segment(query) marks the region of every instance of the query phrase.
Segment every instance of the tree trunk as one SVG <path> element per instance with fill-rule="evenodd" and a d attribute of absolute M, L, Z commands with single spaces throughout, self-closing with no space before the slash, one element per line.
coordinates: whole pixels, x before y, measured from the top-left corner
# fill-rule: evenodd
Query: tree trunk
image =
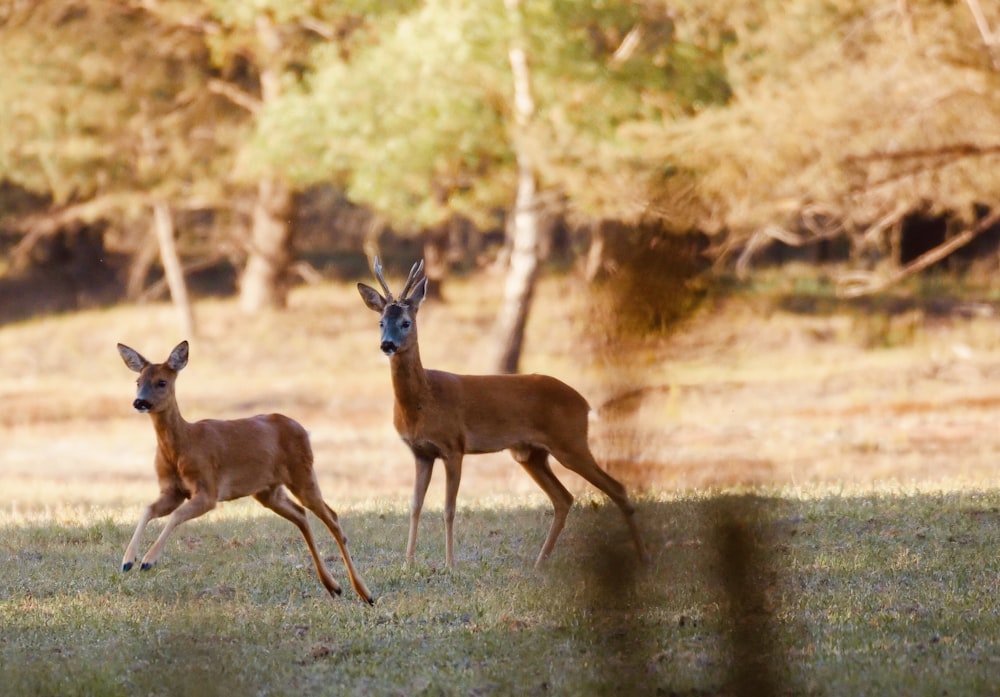
<path fill-rule="evenodd" d="M 292 233 L 289 221 L 293 206 L 293 195 L 286 185 L 272 178 L 265 178 L 260 181 L 252 218 L 251 245 L 240 283 L 240 307 L 244 312 L 252 314 L 267 308 L 281 309 L 287 305 L 289 281 L 289 269 L 292 259 Z"/>
<path fill-rule="evenodd" d="M 536 171 L 530 148 L 524 141 L 524 132 L 530 126 L 535 114 L 535 105 L 532 93 L 529 67 L 523 46 L 522 31 L 523 20 L 519 0 L 505 0 L 505 5 L 514 27 L 514 38 L 508 53 L 513 77 L 515 129 L 514 145 L 518 171 L 518 184 L 511 224 L 507 227 L 511 238 L 511 251 L 504 292 L 504 299 L 495 327 L 497 354 L 494 364 L 499 373 L 516 373 L 518 369 L 527 321 L 539 266 L 539 243 Z"/>
<path fill-rule="evenodd" d="M 539 267 L 537 213 L 534 208 L 536 183 L 533 172 L 519 167 L 518 191 L 510 231 L 512 238 L 511 252 L 504 290 L 504 299 L 496 325 L 498 353 L 494 368 L 501 373 L 517 373 L 529 311 Z"/>
<path fill-rule="evenodd" d="M 126 286 L 126 298 L 133 302 L 139 299 L 142 293 L 151 268 L 159 253 L 159 246 L 158 237 L 155 233 L 152 237 L 145 237 L 141 245 L 133 254 L 129 264 Z"/>
<path fill-rule="evenodd" d="M 604 220 L 600 220 L 591 223 L 591 238 L 585 268 L 585 277 L 588 283 L 594 282 L 606 272 L 606 253 L 609 222 Z"/>
<path fill-rule="evenodd" d="M 457 223 L 457 219 L 452 217 L 430 229 L 425 230 L 423 234 L 423 247 L 424 271 L 427 281 L 425 299 L 434 300 L 443 300 L 443 283 L 449 272 L 451 258 L 452 230 Z"/>
<path fill-rule="evenodd" d="M 281 309 L 287 305 L 290 269 L 293 257 L 291 220 L 294 206 L 293 194 L 289 187 L 276 177 L 264 176 L 258 184 L 257 195 L 252 217 L 251 240 L 246 264 L 240 280 L 240 307 L 245 313 L 254 314 L 266 308 Z M 261 52 L 259 59 L 262 66 L 260 74 L 261 103 L 266 105 L 281 95 L 281 71 L 279 65 L 282 42 L 280 33 L 267 13 L 261 13 L 256 20 L 257 41 Z"/>
<path fill-rule="evenodd" d="M 153 207 L 153 227 L 159 244 L 161 260 L 171 297 L 178 311 L 182 334 L 189 339 L 195 336 L 195 327 L 192 307 L 188 295 L 183 271 L 176 248 L 173 218 L 169 206 L 163 202 L 156 202 Z"/>

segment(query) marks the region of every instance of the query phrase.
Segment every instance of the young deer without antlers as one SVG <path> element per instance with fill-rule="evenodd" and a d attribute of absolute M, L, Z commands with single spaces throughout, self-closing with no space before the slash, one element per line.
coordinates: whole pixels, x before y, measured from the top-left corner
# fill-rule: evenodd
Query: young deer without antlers
<path fill-rule="evenodd" d="M 537 567 L 549 556 L 571 508 L 573 497 L 555 476 L 547 460 L 550 454 L 609 496 L 624 515 L 640 558 L 645 562 L 648 558 L 625 487 L 599 467 L 590 451 L 587 438 L 589 404 L 576 390 L 554 378 L 541 375 L 460 375 L 422 368 L 418 347 L 416 317 L 426 291 L 422 260 L 413 266 L 398 299 L 393 298 L 376 257 L 374 271 L 385 295 L 360 282 L 357 286 L 366 305 L 381 316 L 381 349 L 389 358 L 395 399 L 394 426 L 415 457 L 416 473 L 406 554 L 407 561 L 413 561 L 419 518 L 435 459 L 442 458 L 446 472 L 445 522 L 447 566 L 454 565 L 453 523 L 464 455 L 495 452 L 506 449 L 552 500 L 554 517 L 536 562 Z"/>
<path fill-rule="evenodd" d="M 354 567 L 336 513 L 324 502 L 313 467 L 313 455 L 307 432 L 298 422 L 279 414 L 261 415 L 237 420 L 205 420 L 189 423 L 181 416 L 175 396 L 175 383 L 178 373 L 188 363 L 188 343 L 184 341 L 177 345 L 163 364 L 152 364 L 132 348 L 119 343 L 118 350 L 126 365 L 139 374 L 134 409 L 151 415 L 157 440 L 155 466 L 161 492 L 159 498 L 144 510 L 123 557 L 122 569 L 127 572 L 133 566 L 144 529 L 151 519 L 171 515 L 161 533 L 142 560 L 140 569 L 147 570 L 155 564 L 171 531 L 180 524 L 204 514 L 216 506 L 216 502 L 252 496 L 263 505 L 296 525 L 305 539 L 321 582 L 331 595 L 340 595 L 341 589 L 327 570 L 317 549 L 304 508 L 287 497 L 285 486 L 330 529 L 341 551 L 352 586 L 363 600 L 372 605 L 373 597 Z"/>

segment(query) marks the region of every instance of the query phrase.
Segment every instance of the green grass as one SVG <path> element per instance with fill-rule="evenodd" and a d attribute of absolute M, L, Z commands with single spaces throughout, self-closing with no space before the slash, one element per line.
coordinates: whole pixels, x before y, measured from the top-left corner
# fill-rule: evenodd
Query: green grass
<path fill-rule="evenodd" d="M 111 515 L 74 524 L 4 522 L 0 530 L 0 682 L 8 695 L 414 694 L 437 695 L 544 694 L 742 694 L 749 685 L 782 694 L 885 695 L 986 694 L 996 686 L 1000 652 L 1000 565 L 994 548 L 1000 532 L 1000 492 L 812 497 L 728 494 L 642 501 L 642 523 L 655 557 L 651 568 L 636 568 L 619 513 L 612 507 L 583 502 L 572 515 L 551 562 L 540 572 L 530 566 L 550 517 L 547 510 L 486 505 L 459 510 L 457 569 L 445 570 L 440 517 L 426 514 L 415 565 L 402 564 L 406 512 L 383 504 L 341 514 L 358 565 L 378 598 L 372 609 L 346 591 L 339 600 L 325 596 L 294 528 L 248 504 L 231 504 L 176 531 L 157 569 L 120 573 L 117 563 L 132 527 Z M 335 577 L 347 582 L 331 540 L 322 537 Z"/>
<path fill-rule="evenodd" d="M 655 560 L 650 569 L 635 569 L 622 518 L 577 477 L 555 469 L 579 501 L 547 567 L 531 568 L 552 514 L 543 495 L 506 454 L 467 458 L 459 498 L 456 570 L 443 569 L 442 477 L 431 485 L 414 566 L 402 564 L 413 470 L 411 457 L 392 430 L 389 370 L 377 347 L 377 318 L 364 308 L 351 283 L 296 288 L 288 311 L 244 318 L 230 299 L 198 302 L 199 333 L 178 389 L 183 411 L 190 420 L 279 410 L 301 420 L 311 433 L 321 487 L 346 529 L 356 563 L 378 600 L 370 609 L 347 588 L 339 600 L 325 596 L 297 530 L 252 502 L 228 503 L 175 531 L 154 571 L 123 574 L 118 565 L 141 509 L 155 497 L 152 427 L 130 408 L 135 382 L 113 348 L 121 340 L 159 360 L 178 340 L 174 310 L 162 303 L 43 318 L 0 328 L 0 616 L 0 695 L 297 695 L 301 694 L 442 695 L 943 695 L 991 694 L 1000 670 L 998 434 L 1000 317 L 923 318 L 912 337 L 866 349 L 865 310 L 792 311 L 765 294 L 712 298 L 671 335 L 617 341 L 602 334 L 587 295 L 567 276 L 542 283 L 529 327 L 524 369 L 554 374 L 580 389 L 594 405 L 631 394 L 593 424 L 591 442 L 597 457 L 641 495 L 639 515 Z M 481 373 L 497 296 L 495 278 L 449 284 L 447 304 L 428 304 L 421 317 L 422 356 L 429 367 Z M 335 578 L 348 585 L 331 538 L 313 523 Z M 147 549 L 160 525 L 152 524 L 143 545 Z"/>

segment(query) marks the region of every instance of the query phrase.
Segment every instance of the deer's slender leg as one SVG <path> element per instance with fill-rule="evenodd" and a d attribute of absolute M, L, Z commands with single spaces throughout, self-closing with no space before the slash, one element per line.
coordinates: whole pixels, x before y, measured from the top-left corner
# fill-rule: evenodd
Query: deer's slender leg
<path fill-rule="evenodd" d="M 449 568 L 454 566 L 454 541 L 453 530 L 457 498 L 461 477 L 463 455 L 461 451 L 456 451 L 445 458 L 446 482 L 446 490 L 444 510 L 446 558 L 446 564 Z"/>
<path fill-rule="evenodd" d="M 160 497 L 153 503 L 145 508 L 142 513 L 133 535 L 125 551 L 122 562 L 122 571 L 129 571 L 133 566 L 137 558 L 138 550 L 142 535 L 147 524 L 153 519 L 168 515 L 178 508 L 185 499 L 184 495 L 180 490 L 170 489 L 161 493 Z"/>
<path fill-rule="evenodd" d="M 373 596 L 355 567 L 347 546 L 347 539 L 340 525 L 336 512 L 325 503 L 320 490 L 313 477 L 311 481 L 299 489 L 293 489 L 292 493 L 327 526 L 338 545 L 352 586 L 358 595 L 369 604 L 374 604 Z M 318 569 L 321 562 L 315 555 L 315 546 L 310 548 L 314 555 Z"/>
<path fill-rule="evenodd" d="M 431 479 L 434 458 L 429 456 L 415 453 L 416 476 L 411 504 L 409 532 L 406 553 L 406 563 L 412 563 L 414 559 L 419 519 L 428 487 Z"/>
<path fill-rule="evenodd" d="M 174 510 L 160 534 L 152 546 L 143 558 L 140 568 L 144 570 L 151 569 L 158 559 L 167 539 L 174 528 L 187 521 L 200 516 L 213 509 L 216 504 L 216 498 L 201 489 L 191 498 Z"/>
<path fill-rule="evenodd" d="M 609 496 L 620 509 L 625 518 L 638 554 L 643 563 L 649 563 L 649 556 L 645 546 L 634 515 L 635 509 L 627 494 L 624 486 L 600 467 L 587 447 L 567 449 L 553 448 L 552 453 L 563 465 L 582 476 L 589 482 Z"/>
<path fill-rule="evenodd" d="M 341 588 L 332 577 L 322 560 L 317 548 L 304 508 L 287 497 L 283 488 L 279 485 L 252 496 L 264 506 L 293 523 L 300 531 L 306 543 L 321 582 L 331 595 L 341 595 Z"/>
<path fill-rule="evenodd" d="M 326 518 L 318 510 L 316 514 L 324 521 L 338 543 L 352 586 L 361 598 L 370 605 L 374 605 L 374 597 L 362 578 L 355 568 L 347 546 L 347 539 L 340 526 L 336 512 L 324 502 L 323 507 L 327 513 Z"/>
<path fill-rule="evenodd" d="M 554 516 L 547 535 L 535 564 L 537 569 L 549 556 L 559 535 L 563 529 L 574 499 L 572 495 L 556 477 L 552 471 L 548 461 L 548 452 L 542 449 L 531 449 L 526 452 L 513 450 L 510 452 L 533 479 L 543 490 L 552 502 L 554 510 Z"/>

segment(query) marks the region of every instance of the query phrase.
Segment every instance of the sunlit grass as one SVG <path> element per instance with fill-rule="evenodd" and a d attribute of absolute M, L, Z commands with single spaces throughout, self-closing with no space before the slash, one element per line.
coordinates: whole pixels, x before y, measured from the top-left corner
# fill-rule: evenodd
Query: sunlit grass
<path fill-rule="evenodd" d="M 650 569 L 635 569 L 624 526 L 613 506 L 577 507 L 549 565 L 539 572 L 530 567 L 549 517 L 544 508 L 522 508 L 502 499 L 459 512 L 458 567 L 445 571 L 439 510 L 426 516 L 415 566 L 401 564 L 407 517 L 401 506 L 385 501 L 340 513 L 358 565 L 378 597 L 373 609 L 349 596 L 331 600 L 316 580 L 303 544 L 293 527 L 253 505 L 231 504 L 178 530 L 154 571 L 121 573 L 117 558 L 132 528 L 121 514 L 51 512 L 51 517 L 0 521 L 0 624 L 0 676 L 7 694 L 298 694 L 315 691 L 340 694 L 612 694 L 717 693 L 730 691 L 739 672 L 738 628 L 748 621 L 760 635 L 753 649 L 768 661 L 768 682 L 781 694 L 986 694 L 995 683 L 1000 568 L 993 549 L 1000 524 L 1000 496 L 994 491 L 956 493 L 799 496 L 720 493 L 642 501 L 639 513 L 655 559 Z M 736 525 L 752 553 L 747 575 L 756 605 L 726 593 L 719 576 L 727 567 L 719 537 Z M 345 578 L 331 539 L 319 535 L 335 577 Z"/>
<path fill-rule="evenodd" d="M 800 315 L 736 297 L 709 301 L 673 335 L 607 342 L 573 276 L 544 280 L 528 330 L 523 369 L 556 375 L 579 388 L 600 411 L 590 429 L 594 454 L 637 493 L 640 520 L 655 560 L 649 570 L 636 569 L 620 513 L 580 479 L 554 467 L 578 498 L 547 568 L 531 568 L 552 516 L 548 500 L 506 453 L 465 459 L 456 530 L 457 569 L 444 569 L 441 474 L 432 483 L 422 520 L 416 565 L 402 564 L 413 463 L 391 426 L 392 395 L 386 360 L 377 349 L 377 320 L 346 282 L 295 289 L 289 311 L 246 318 L 229 299 L 198 302 L 190 363 L 177 383 L 181 410 L 190 419 L 281 411 L 303 422 L 311 434 L 323 496 L 340 516 L 356 563 L 377 597 L 375 608 L 364 607 L 347 589 L 340 600 L 325 596 L 297 529 L 251 501 L 228 502 L 174 532 L 155 570 L 122 574 L 118 564 L 140 512 L 156 496 L 150 419 L 131 410 L 135 380 L 113 348 L 119 340 L 160 361 L 178 341 L 175 312 L 168 306 L 120 307 L 0 327 L 0 402 L 0 693 L 16 695 L 235 694 L 731 694 L 743 671 L 761 669 L 778 694 L 987 694 L 995 684 L 1000 588 L 995 545 L 1000 525 L 995 412 L 1000 403 L 1000 323 L 994 317 L 926 322 L 908 343 L 866 350 L 850 314 Z M 490 320 L 500 297 L 475 277 L 446 286 L 447 304 L 428 304 L 421 312 L 421 352 L 426 365 L 460 372 L 487 372 Z M 732 538 L 746 549 L 746 598 L 726 591 Z M 346 575 L 330 535 L 313 519 L 314 532 L 334 576 L 346 586 Z M 748 629 L 760 639 L 749 659 L 740 647 Z M 148 548 L 163 522 L 151 523 L 142 546 Z"/>

